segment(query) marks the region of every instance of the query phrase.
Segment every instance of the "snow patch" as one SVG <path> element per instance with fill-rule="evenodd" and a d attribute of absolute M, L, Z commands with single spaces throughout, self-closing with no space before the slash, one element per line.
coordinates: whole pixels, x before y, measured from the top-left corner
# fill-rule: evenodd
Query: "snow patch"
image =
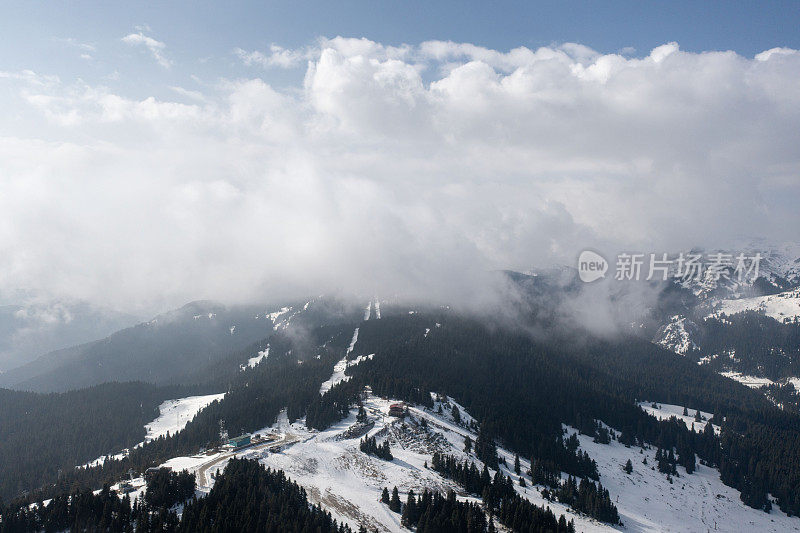
<path fill-rule="evenodd" d="M 353 350 L 356 343 L 358 339 L 359 328 L 355 328 L 354 333 L 349 346 L 347 349 L 346 354 L 349 355 Z"/>
<path fill-rule="evenodd" d="M 247 365 L 241 365 L 239 369 L 243 370 L 246 368 L 253 368 L 264 360 L 268 358 L 269 354 L 270 347 L 268 345 L 265 350 L 259 351 L 257 356 L 248 359 Z"/>
<path fill-rule="evenodd" d="M 650 402 L 639 402 L 638 405 L 648 414 L 660 420 L 666 420 L 672 417 L 676 418 L 684 423 L 689 430 L 693 425 L 696 432 L 702 431 L 714 415 L 708 412 L 700 411 L 701 421 L 697 423 L 695 416 L 698 410 L 690 407 L 686 406 L 687 416 L 683 416 L 684 406 L 675 405 Z M 721 430 L 720 426 L 712 424 L 715 433 L 719 434 Z M 652 406 L 657 405 L 657 407 Z"/>
<path fill-rule="evenodd" d="M 722 300 L 714 304 L 713 311 L 708 317 L 717 317 L 722 313 L 730 315 L 746 311 L 754 311 L 774 319 L 782 323 L 791 323 L 800 322 L 800 289 L 795 289 L 781 293 L 758 297 Z"/>
<path fill-rule="evenodd" d="M 730 371 L 720 372 L 720 375 L 739 382 L 751 388 L 757 389 L 763 386 L 773 384 L 773 381 L 767 378 L 745 375 L 738 372 Z"/>

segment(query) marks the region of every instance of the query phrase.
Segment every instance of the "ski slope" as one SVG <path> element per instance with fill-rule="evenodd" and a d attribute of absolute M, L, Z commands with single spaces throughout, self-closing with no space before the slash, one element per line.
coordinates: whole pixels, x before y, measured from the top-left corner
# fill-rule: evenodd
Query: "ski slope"
<path fill-rule="evenodd" d="M 161 403 L 159 407 L 160 416 L 144 426 L 146 433 L 145 440 L 135 445 L 134 448 L 141 446 L 145 443 L 168 434 L 173 435 L 183 429 L 194 417 L 200 411 L 211 403 L 224 397 L 224 393 L 188 397 L 170 400 Z M 102 465 L 108 457 L 119 460 L 127 456 L 129 450 L 125 449 L 118 454 L 102 456 L 77 468 L 84 468 Z"/>
<path fill-rule="evenodd" d="M 145 426 L 147 433 L 145 438 L 145 442 L 164 436 L 168 433 L 172 435 L 181 430 L 191 421 L 198 412 L 216 400 L 220 400 L 224 397 L 224 393 L 199 396 L 194 396 L 165 401 L 159 406 L 160 416 Z"/>

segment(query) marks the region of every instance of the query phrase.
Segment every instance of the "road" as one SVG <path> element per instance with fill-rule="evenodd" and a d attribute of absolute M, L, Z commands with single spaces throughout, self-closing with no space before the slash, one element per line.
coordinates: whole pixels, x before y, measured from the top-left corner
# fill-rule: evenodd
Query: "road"
<path fill-rule="evenodd" d="M 199 466 L 195 471 L 198 487 L 202 490 L 209 490 L 213 485 L 213 480 L 209 477 L 219 465 L 226 462 L 233 457 L 239 454 L 278 447 L 283 448 L 296 442 L 302 439 L 298 436 L 287 432 L 278 439 L 254 444 L 250 446 L 239 448 L 215 457 Z"/>

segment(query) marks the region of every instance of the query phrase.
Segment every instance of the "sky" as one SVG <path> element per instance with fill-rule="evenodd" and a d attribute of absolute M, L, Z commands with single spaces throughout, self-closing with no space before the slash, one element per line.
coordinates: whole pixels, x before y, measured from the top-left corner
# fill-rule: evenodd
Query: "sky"
<path fill-rule="evenodd" d="M 526 270 L 555 263 L 572 264 L 582 248 L 671 252 L 698 246 L 729 246 L 744 239 L 798 240 L 800 188 L 800 3 L 676 2 L 366 2 L 154 3 L 18 2 L 0 5 L 0 303 L 24 297 L 75 299 L 134 313 L 155 313 L 201 297 L 230 301 L 333 288 L 371 293 L 450 297 L 464 293 L 495 268 Z"/>

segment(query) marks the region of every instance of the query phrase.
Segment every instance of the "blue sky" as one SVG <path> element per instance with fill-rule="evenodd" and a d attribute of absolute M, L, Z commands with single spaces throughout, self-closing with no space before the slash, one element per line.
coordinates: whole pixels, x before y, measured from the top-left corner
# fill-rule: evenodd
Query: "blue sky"
<path fill-rule="evenodd" d="M 189 74 L 231 76 L 242 73 L 241 64 L 231 58 L 233 48 L 262 49 L 274 43 L 290 49 L 310 44 L 318 37 L 363 37 L 389 45 L 414 44 L 433 39 L 466 42 L 502 51 L 521 46 L 532 48 L 567 42 L 581 43 L 603 53 L 627 52 L 646 56 L 653 47 L 676 40 L 684 51 L 733 50 L 748 57 L 777 46 L 800 48 L 800 2 L 784 1 L 756 2 L 660 2 L 638 1 L 596 2 L 557 1 L 537 2 L 221 2 L 47 2 L 5 2 L 0 9 L 0 70 L 30 69 L 62 76 L 96 79 L 118 70 L 130 76 L 128 89 L 135 90 L 154 76 L 179 80 Z M 176 63 L 169 73 L 153 71 L 152 65 L 119 41 L 137 27 L 150 28 L 145 33 L 169 45 L 169 57 Z M 62 39 L 70 39 L 94 47 L 93 61 L 80 60 L 80 54 Z M 268 77 L 281 84 L 287 72 L 271 72 Z"/>

